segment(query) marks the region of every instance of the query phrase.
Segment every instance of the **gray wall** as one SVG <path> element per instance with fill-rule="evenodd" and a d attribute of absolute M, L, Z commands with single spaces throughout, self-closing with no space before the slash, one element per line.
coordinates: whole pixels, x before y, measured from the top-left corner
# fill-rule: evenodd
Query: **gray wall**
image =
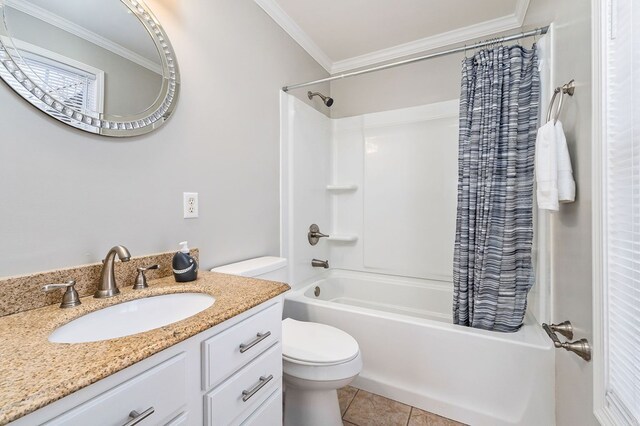
<path fill-rule="evenodd" d="M 24 13 L 8 8 L 6 15 L 6 21 L 12 36 L 20 40 L 43 48 L 99 69 L 105 72 L 104 113 L 116 115 L 138 114 L 149 108 L 156 100 L 159 94 L 162 82 L 162 77 L 156 73 L 97 45 Z M 149 36 L 149 43 L 154 43 Z"/>
<path fill-rule="evenodd" d="M 340 118 L 354 116 L 362 114 L 415 106 L 460 98 L 460 77 L 461 63 L 464 58 L 464 53 L 446 56 L 360 76 L 336 80 L 331 83 L 331 95 L 335 101 L 331 109 L 331 118 Z"/>
<path fill-rule="evenodd" d="M 0 150 L 0 176 L 2 201 L 0 205 L 0 275 L 4 276 L 98 261 L 113 244 L 125 244 L 134 255 L 177 249 L 177 242 L 185 239 L 201 249 L 201 264 L 206 268 L 254 256 L 279 254 L 279 88 L 284 84 L 327 77 L 327 73 L 251 0 L 148 0 L 149 4 L 165 27 L 176 50 L 182 73 L 182 91 L 177 110 L 168 123 L 156 132 L 135 139 L 115 140 L 91 135 L 64 125 L 45 116 L 16 95 L 4 84 L 0 85 L 0 119 L 3 123 Z M 200 219 L 182 220 L 182 195 L 184 191 L 200 192 Z M 304 92 L 298 91 L 293 95 L 304 96 Z"/>
<path fill-rule="evenodd" d="M 591 145 L 592 139 L 591 41 L 591 14 L 590 3 L 583 0 L 532 0 L 527 18 L 528 23 L 536 25 L 547 22 L 554 22 L 554 55 L 552 69 L 554 87 L 575 79 L 577 88 L 574 95 L 563 104 L 562 119 L 572 160 L 577 190 L 576 203 L 561 205 L 559 213 L 551 215 L 553 314 L 554 322 L 570 320 L 574 326 L 576 339 L 586 338 L 593 342 L 592 333 L 592 213 Z M 556 409 L 558 426 L 587 425 L 598 425 L 593 413 L 593 363 L 587 363 L 575 355 L 565 351 L 556 351 Z"/>
<path fill-rule="evenodd" d="M 466 54 L 462 52 L 359 76 L 331 81 L 331 95 L 335 101 L 330 113 L 332 118 L 338 118 L 349 117 L 369 113 L 416 106 L 459 98 L 460 91 L 461 64 Z M 534 7 L 535 18 L 542 18 L 545 10 L 539 11 Z M 533 42 L 533 38 L 522 40 L 523 46 L 530 46 Z M 468 44 L 486 40 L 485 37 L 468 41 Z M 511 30 L 495 35 L 512 34 L 517 30 Z M 469 50 L 466 55 L 472 55 L 475 51 Z M 545 5 L 543 9 L 553 6 Z M 540 24 L 547 25 L 550 21 Z M 526 21 L 525 26 L 530 26 Z"/>

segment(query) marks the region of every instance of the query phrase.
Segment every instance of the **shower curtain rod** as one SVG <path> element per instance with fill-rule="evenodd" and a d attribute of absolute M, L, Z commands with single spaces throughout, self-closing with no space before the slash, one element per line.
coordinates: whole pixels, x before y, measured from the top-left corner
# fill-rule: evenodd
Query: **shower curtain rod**
<path fill-rule="evenodd" d="M 468 50 L 472 50 L 486 46 L 533 36 L 546 34 L 550 26 L 545 26 L 536 29 L 511 35 L 496 38 L 476 43 L 471 45 L 467 45 L 440 52 L 425 55 L 392 63 L 381 65 L 366 69 L 333 76 L 309 82 L 301 83 L 282 87 L 282 91 L 286 92 L 290 90 L 335 80 L 364 74 L 387 69 L 424 60 L 461 52 Z"/>

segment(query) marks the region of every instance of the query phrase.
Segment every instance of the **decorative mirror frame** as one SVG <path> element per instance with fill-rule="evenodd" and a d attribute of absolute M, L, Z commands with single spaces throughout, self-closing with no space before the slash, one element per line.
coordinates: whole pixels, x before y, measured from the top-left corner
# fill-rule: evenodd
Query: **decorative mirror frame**
<path fill-rule="evenodd" d="M 131 137 L 151 132 L 165 123 L 175 109 L 179 94 L 180 80 L 179 70 L 174 51 L 164 30 L 150 10 L 142 0 L 119 0 L 128 7 L 149 33 L 157 48 L 162 62 L 163 81 L 161 91 L 154 104 L 140 114 L 121 117 L 101 113 L 99 119 L 65 105 L 64 100 L 51 93 L 28 77 L 22 70 L 27 66 L 13 43 L 3 43 L 3 39 L 12 40 L 5 22 L 5 8 L 10 1 L 0 0 L 0 77 L 15 91 L 34 106 L 53 118 L 73 127 L 92 133 L 112 137 Z M 52 112 L 63 113 L 71 122 L 64 121 L 52 114 Z M 28 93 L 27 97 L 23 95 L 24 88 Z"/>

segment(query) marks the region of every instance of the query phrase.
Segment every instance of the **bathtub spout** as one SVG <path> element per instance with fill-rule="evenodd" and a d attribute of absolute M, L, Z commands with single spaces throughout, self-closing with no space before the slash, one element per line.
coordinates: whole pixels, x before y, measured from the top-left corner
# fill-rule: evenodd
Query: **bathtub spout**
<path fill-rule="evenodd" d="M 324 260 L 312 259 L 311 265 L 313 266 L 311 267 L 321 267 L 327 269 L 329 268 L 329 264 L 328 260 Z"/>

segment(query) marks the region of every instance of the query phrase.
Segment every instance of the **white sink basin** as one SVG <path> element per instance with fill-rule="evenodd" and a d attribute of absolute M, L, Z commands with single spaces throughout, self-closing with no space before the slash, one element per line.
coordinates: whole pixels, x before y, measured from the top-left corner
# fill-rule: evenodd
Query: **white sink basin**
<path fill-rule="evenodd" d="M 80 317 L 54 330 L 49 336 L 48 341 L 55 343 L 73 343 L 92 342 L 127 336 L 155 329 L 187 318 L 200 312 L 214 304 L 215 298 L 209 295 L 200 293 L 177 293 L 150 297 L 134 300 L 107 307 Z"/>

